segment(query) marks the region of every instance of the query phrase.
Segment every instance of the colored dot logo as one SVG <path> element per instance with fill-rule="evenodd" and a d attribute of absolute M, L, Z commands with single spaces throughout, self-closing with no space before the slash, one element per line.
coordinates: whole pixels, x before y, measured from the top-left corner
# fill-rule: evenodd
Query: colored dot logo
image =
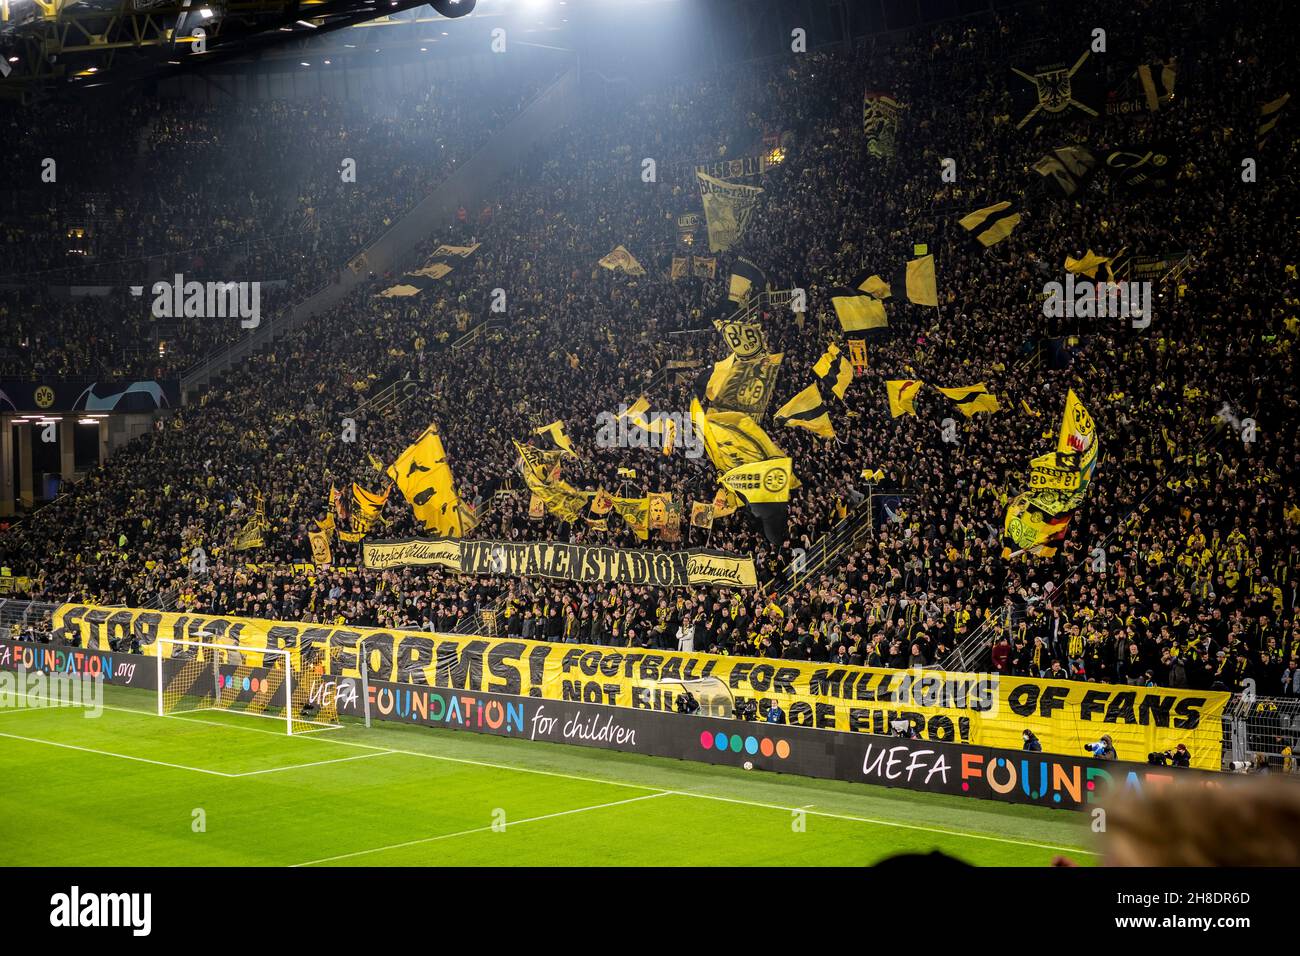
<path fill-rule="evenodd" d="M 737 753 L 743 752 L 749 755 L 760 754 L 765 757 L 775 756 L 783 760 L 789 757 L 791 749 L 787 740 L 732 734 L 705 731 L 700 734 L 700 743 L 703 749 Z"/>
<path fill-rule="evenodd" d="M 240 691 L 258 693 L 265 687 L 266 682 L 256 677 L 245 676 L 241 678 L 234 675 L 220 675 L 218 679 L 220 689 L 233 689 Z"/>

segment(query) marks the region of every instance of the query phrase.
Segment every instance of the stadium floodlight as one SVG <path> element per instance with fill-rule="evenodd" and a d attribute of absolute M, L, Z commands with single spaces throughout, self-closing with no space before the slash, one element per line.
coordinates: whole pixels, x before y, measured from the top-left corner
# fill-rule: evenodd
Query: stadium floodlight
<path fill-rule="evenodd" d="M 429 0 L 429 4 L 439 15 L 450 18 L 456 18 L 465 16 L 472 12 L 476 4 L 476 0 Z"/>
<path fill-rule="evenodd" d="M 160 637 L 155 644 L 157 684 L 157 716 L 218 711 L 283 721 L 286 735 L 339 727 L 336 695 L 325 693 L 322 681 L 313 682 L 301 648 L 268 648 Z"/>

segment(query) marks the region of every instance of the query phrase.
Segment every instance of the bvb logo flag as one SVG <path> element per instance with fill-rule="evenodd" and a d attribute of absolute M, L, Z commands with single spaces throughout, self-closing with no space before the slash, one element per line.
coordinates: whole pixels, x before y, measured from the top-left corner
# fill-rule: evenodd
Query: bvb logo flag
<path fill-rule="evenodd" d="M 454 488 L 453 476 L 446 460 L 446 453 L 435 425 L 431 424 L 419 438 L 389 467 L 387 474 L 399 488 L 426 530 L 432 530 L 442 537 L 461 537 L 464 533 L 460 498 Z"/>
<path fill-rule="evenodd" d="M 792 481 L 791 458 L 785 457 L 762 461 L 736 467 L 722 475 L 719 480 L 727 488 L 739 494 L 751 504 L 788 502 Z"/>
<path fill-rule="evenodd" d="M 725 251 L 742 238 L 747 230 L 759 197 L 765 191 L 761 188 L 729 183 L 697 171 L 697 175 L 705 216 L 711 252 Z"/>
<path fill-rule="evenodd" d="M 1012 545 L 1015 549 L 1015 553 L 1029 551 L 1043 557 L 1052 557 L 1056 552 L 1055 543 L 1064 538 L 1071 515 L 1055 516 L 1047 515 L 1032 505 L 1029 494 L 1025 493 L 1018 496 L 1009 503 L 1004 523 L 1004 538 L 1011 544 L 1004 548 L 1003 558 L 1013 557 Z"/>
<path fill-rule="evenodd" d="M 1071 67 L 1061 63 L 1040 67 L 1032 74 L 1013 67 L 1011 71 L 1033 88 L 1037 102 L 1016 125 L 1019 130 L 1036 117 L 1042 120 L 1043 114 L 1058 116 L 1073 108 L 1091 117 L 1099 116 L 1098 110 L 1078 97 L 1092 98 L 1090 94 L 1076 91 L 1076 76 L 1084 66 L 1090 54 L 1086 49 Z M 1081 74 L 1080 80 L 1092 79 L 1086 74 Z"/>
<path fill-rule="evenodd" d="M 757 322 L 715 320 L 714 324 L 737 359 L 745 360 L 767 352 L 762 325 Z"/>
<path fill-rule="evenodd" d="M 715 409 L 740 412 L 761 420 L 768 407 L 784 353 L 768 353 L 764 351 L 747 360 L 741 360 L 734 353 L 715 365 L 706 385 L 705 395 Z"/>
<path fill-rule="evenodd" d="M 751 511 L 763 526 L 765 536 L 770 543 L 781 544 L 786 535 L 789 493 L 794 482 L 790 458 L 784 457 L 741 466 L 725 473 L 719 480 L 725 488 L 744 497 L 749 504 Z"/>

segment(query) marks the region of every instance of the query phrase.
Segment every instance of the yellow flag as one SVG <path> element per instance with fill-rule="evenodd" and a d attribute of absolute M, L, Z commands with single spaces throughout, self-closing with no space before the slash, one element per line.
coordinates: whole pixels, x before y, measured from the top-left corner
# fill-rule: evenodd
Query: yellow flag
<path fill-rule="evenodd" d="M 983 382 L 975 385 L 963 388 L 937 388 L 937 390 L 955 402 L 959 410 L 968 418 L 978 413 L 983 412 L 989 413 L 998 411 L 1000 407 L 996 397 L 988 391 Z"/>
<path fill-rule="evenodd" d="M 425 431 L 387 470 L 388 475 L 398 487 L 410 505 L 417 519 L 423 523 L 426 530 L 431 530 L 443 537 L 462 537 L 464 533 L 461 502 L 455 488 L 452 474 L 446 460 L 446 453 L 435 425 L 431 424 Z"/>
<path fill-rule="evenodd" d="M 886 384 L 891 414 L 895 418 L 905 414 L 916 416 L 915 398 L 922 384 L 920 380 L 888 380 Z"/>
<path fill-rule="evenodd" d="M 835 438 L 835 431 L 818 386 L 814 382 L 797 394 L 775 413 L 774 419 L 779 422 L 784 421 L 787 427 L 799 427 L 804 428 L 823 438 Z"/>
<path fill-rule="evenodd" d="M 791 458 L 783 457 L 740 466 L 723 474 L 719 480 L 727 488 L 739 494 L 751 504 L 788 502 L 792 477 Z"/>
<path fill-rule="evenodd" d="M 844 400 L 847 389 L 854 376 L 853 365 L 841 354 L 840 350 L 833 342 L 813 367 L 814 373 L 821 379 L 828 381 L 832 392 L 837 398 Z"/>
<path fill-rule="evenodd" d="M 908 300 L 918 305 L 933 306 L 938 305 L 935 263 L 933 255 L 928 255 L 917 259 L 908 261 L 906 267 L 906 289 Z"/>

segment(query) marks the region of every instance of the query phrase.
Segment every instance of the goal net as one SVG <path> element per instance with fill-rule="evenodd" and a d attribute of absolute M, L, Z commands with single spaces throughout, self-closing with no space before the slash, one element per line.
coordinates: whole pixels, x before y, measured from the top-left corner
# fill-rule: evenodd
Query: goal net
<path fill-rule="evenodd" d="M 161 638 L 157 642 L 157 712 L 160 716 L 206 711 L 224 711 L 276 720 L 288 735 L 338 726 L 337 701 L 331 696 L 312 695 L 313 678 L 325 672 L 326 662 L 320 649 L 274 649 L 242 647 L 234 644 Z"/>

